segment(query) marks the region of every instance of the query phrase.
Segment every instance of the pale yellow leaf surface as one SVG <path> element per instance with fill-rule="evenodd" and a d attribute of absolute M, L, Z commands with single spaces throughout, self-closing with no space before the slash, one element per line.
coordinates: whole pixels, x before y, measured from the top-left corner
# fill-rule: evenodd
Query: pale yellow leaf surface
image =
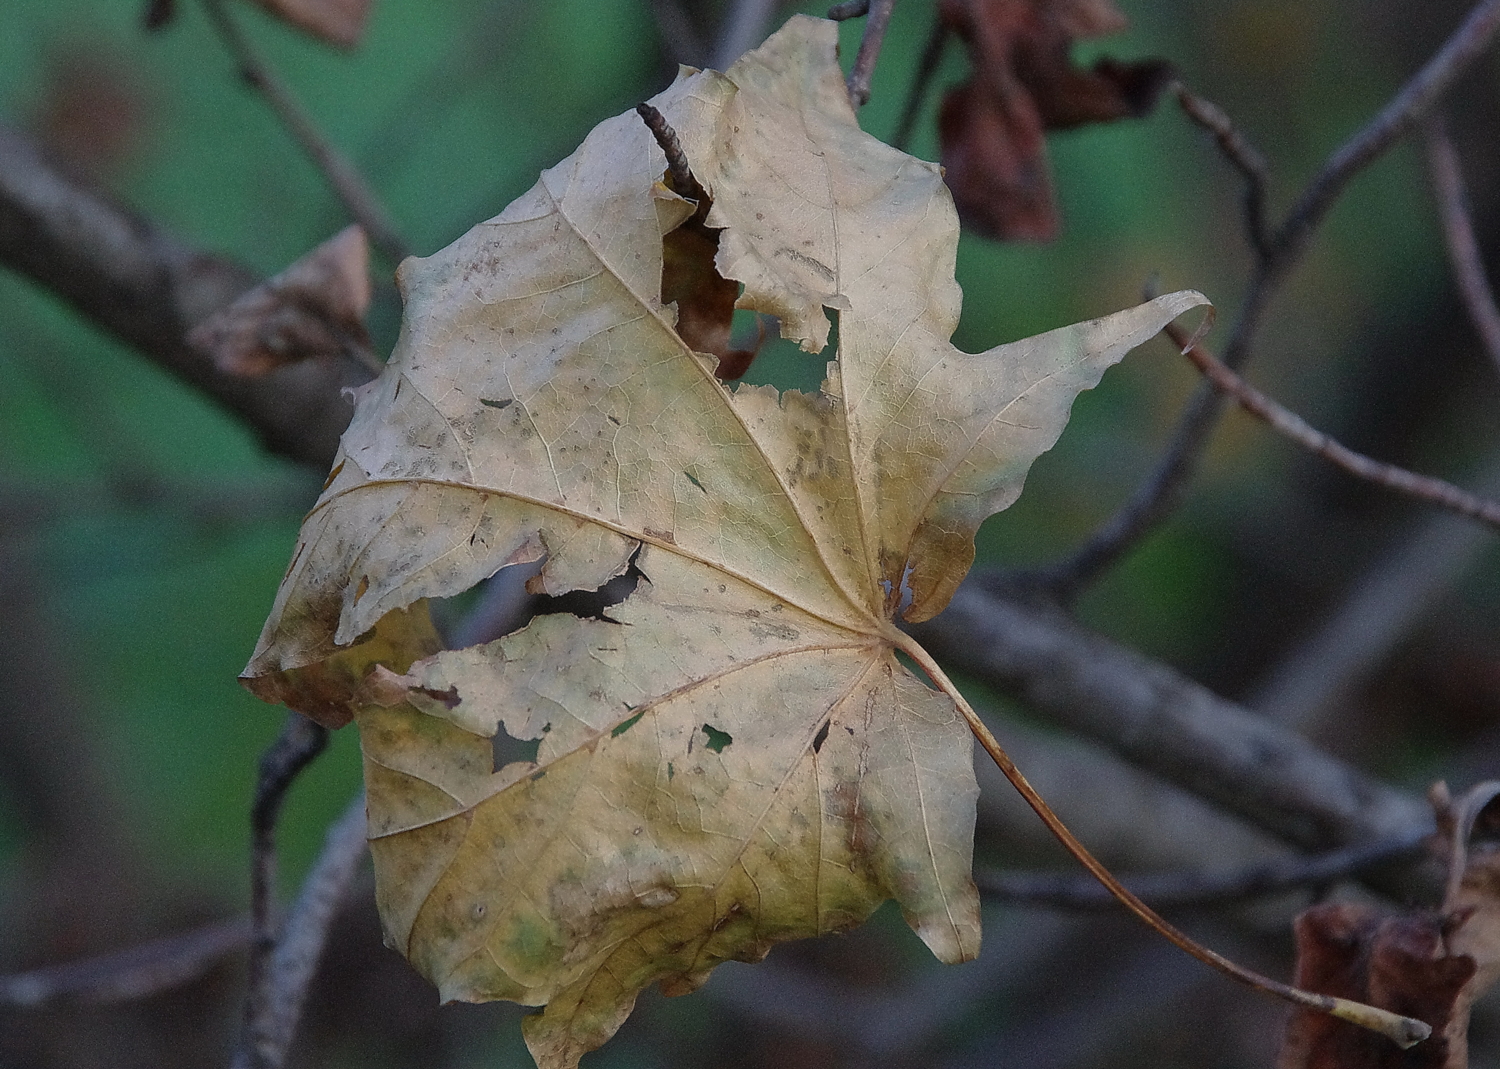
<path fill-rule="evenodd" d="M 725 959 L 757 960 L 776 942 L 849 928 L 890 898 L 942 961 L 964 961 L 979 952 L 978 900 L 970 875 L 975 796 L 968 728 L 951 697 L 913 675 L 895 655 L 909 641 L 893 624 L 905 597 L 909 620 L 940 612 L 970 564 L 977 525 L 1017 496 L 1029 464 L 1058 438 L 1073 399 L 1125 353 L 1204 298 L 1188 292 L 973 356 L 951 347 L 961 297 L 953 276 L 958 223 L 938 170 L 860 132 L 844 91 L 833 24 L 799 17 L 725 73 L 687 71 L 655 100 L 712 200 L 720 273 L 745 285 L 739 304 L 782 317 L 783 331 L 817 353 L 838 310 L 839 350 L 817 395 L 722 383 L 674 331 L 675 308 L 661 304 L 662 237 L 691 213 L 662 183 L 664 156 L 634 112 L 604 122 L 526 195 L 431 258 L 406 261 L 398 275 L 407 304 L 402 336 L 384 374 L 363 392 L 329 484 L 310 516 L 245 680 L 262 697 L 286 701 L 333 726 L 356 717 L 364 750 L 378 897 L 388 938 L 451 1000 L 511 999 L 548 1008 L 527 1021 L 527 1041 L 541 1066 L 570 1066 L 616 1031 L 645 985 L 686 992 Z M 506 565 L 545 559 L 540 584 L 549 592 L 596 588 L 634 563 L 644 578 L 603 620 L 551 614 L 490 645 L 436 653 L 418 599 L 458 594 Z M 491 739 L 540 739 L 536 762 L 494 767 Z M 372 643 L 401 646 L 407 651 L 372 669 Z"/>

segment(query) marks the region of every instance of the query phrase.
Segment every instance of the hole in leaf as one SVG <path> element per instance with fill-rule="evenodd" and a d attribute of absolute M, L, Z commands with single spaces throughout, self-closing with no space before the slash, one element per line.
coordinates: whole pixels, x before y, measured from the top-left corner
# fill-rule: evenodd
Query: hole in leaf
<path fill-rule="evenodd" d="M 646 710 L 642 709 L 613 728 L 610 733 L 612 738 L 616 738 L 624 734 L 639 722 L 645 714 Z"/>
<path fill-rule="evenodd" d="M 540 595 L 535 598 L 534 605 L 535 615 L 566 613 L 585 619 L 595 619 L 615 623 L 607 613 L 608 609 L 626 600 L 634 591 L 643 576 L 633 558 L 627 571 L 607 582 L 597 590 L 576 590 L 557 595 Z"/>
<path fill-rule="evenodd" d="M 830 729 L 831 721 L 825 721 L 815 736 L 812 743 L 812 747 L 815 754 L 819 753 L 828 736 Z"/>
<path fill-rule="evenodd" d="M 735 316 L 735 303 L 743 288 L 740 284 L 719 274 L 714 262 L 718 247 L 720 230 L 707 227 L 705 220 L 712 201 L 702 196 L 693 215 L 663 238 L 662 303 L 677 306 L 677 333 L 691 349 L 718 357 L 717 375 L 726 380 L 740 378 L 756 355 L 756 347 L 735 350 L 731 342 Z"/>
<path fill-rule="evenodd" d="M 732 736 L 727 732 L 718 729 L 704 722 L 701 729 L 707 740 L 706 744 L 708 749 L 715 753 L 720 753 L 733 742 Z"/>
<path fill-rule="evenodd" d="M 806 393 L 817 393 L 827 373 L 827 364 L 837 356 L 839 337 L 839 313 L 837 309 L 824 308 L 831 324 L 828 343 L 819 354 L 811 354 L 801 349 L 797 343 L 780 336 L 779 326 L 774 319 L 768 319 L 768 334 L 753 364 L 742 377 L 742 381 L 755 385 L 770 385 L 781 391 L 793 389 Z M 736 313 L 735 334 L 743 337 L 754 330 L 755 313 L 743 310 Z"/>
<path fill-rule="evenodd" d="M 434 620 L 449 649 L 460 649 L 495 640 L 520 628 L 530 617 L 531 596 L 525 589 L 527 581 L 541 569 L 543 562 L 539 560 L 508 566 L 466 591 L 448 598 L 434 599 L 431 606 Z"/>
<path fill-rule="evenodd" d="M 480 398 L 480 403 L 485 406 L 499 410 L 503 410 L 513 404 L 515 399 L 493 400 L 484 398 Z"/>
<path fill-rule="evenodd" d="M 535 763 L 537 759 L 541 738 L 529 740 L 518 739 L 508 733 L 502 723 L 497 726 L 495 734 L 492 738 L 492 751 L 493 771 L 499 771 L 507 765 L 517 762 Z M 543 735 L 550 729 L 550 724 L 543 727 Z"/>
<path fill-rule="evenodd" d="M 416 688 L 418 692 L 441 704 L 450 711 L 459 704 L 461 699 L 456 685 L 451 685 L 446 691 L 440 691 L 433 688 Z"/>

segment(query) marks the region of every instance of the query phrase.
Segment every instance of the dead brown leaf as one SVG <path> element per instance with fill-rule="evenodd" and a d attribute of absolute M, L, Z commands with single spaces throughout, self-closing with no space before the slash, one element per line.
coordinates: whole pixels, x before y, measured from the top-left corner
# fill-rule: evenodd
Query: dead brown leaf
<path fill-rule="evenodd" d="M 1325 903 L 1304 911 L 1296 920 L 1297 964 L 1295 984 L 1307 990 L 1360 1001 L 1427 1022 L 1434 1029 L 1430 1039 L 1408 1050 L 1400 1050 L 1378 1036 L 1331 1017 L 1301 1009 L 1292 1014 L 1277 1069 L 1467 1069 L 1467 1031 L 1472 1003 L 1500 977 L 1500 846 L 1485 836 L 1487 820 L 1500 827 L 1500 806 L 1494 805 L 1500 784 L 1482 784 L 1454 803 L 1440 783 L 1433 793 L 1439 828 L 1435 849 L 1449 861 L 1450 885 L 1441 910 L 1392 913 L 1365 904 Z M 1482 835 L 1470 837 L 1477 825 Z"/>
<path fill-rule="evenodd" d="M 368 243 L 362 227 L 353 224 L 195 327 L 187 336 L 190 344 L 211 356 L 221 372 L 255 378 L 291 362 L 328 357 L 353 350 L 366 350 L 369 344 L 363 321 L 372 299 Z"/>
<path fill-rule="evenodd" d="M 1089 71 L 1074 66 L 1069 55 L 1074 40 L 1118 32 L 1126 22 L 1111 0 L 941 0 L 938 17 L 969 49 L 975 75 L 946 94 L 938 120 L 943 162 L 961 219 L 975 233 L 1001 240 L 1050 240 L 1059 228 L 1045 143 L 1045 132 L 1149 113 L 1171 72 L 1160 60 L 1126 64 L 1104 58 Z"/>

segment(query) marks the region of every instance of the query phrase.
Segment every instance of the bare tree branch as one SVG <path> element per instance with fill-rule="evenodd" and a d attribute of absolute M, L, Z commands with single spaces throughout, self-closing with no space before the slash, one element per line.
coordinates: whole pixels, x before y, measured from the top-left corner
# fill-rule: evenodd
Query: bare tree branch
<path fill-rule="evenodd" d="M 1340 603 L 1313 630 L 1310 637 L 1297 640 L 1284 660 L 1273 668 L 1254 692 L 1248 704 L 1272 719 L 1310 735 L 1319 736 L 1336 707 L 1336 699 L 1373 668 L 1431 610 L 1441 595 L 1467 573 L 1492 542 L 1487 531 L 1448 513 L 1427 516 L 1385 552 L 1360 576 Z M 1496 453 L 1475 481 L 1488 494 L 1500 494 L 1500 455 Z"/>
<path fill-rule="evenodd" d="M 232 1069 L 278 1069 L 283 1065 L 300 1018 L 303 1003 L 325 945 L 329 931 L 367 848 L 365 797 L 362 791 L 327 831 L 322 852 L 306 879 L 279 937 L 266 972 L 266 997 L 255 1020 L 248 1023 L 246 1044 L 237 1052 L 231 1064 Z"/>
<path fill-rule="evenodd" d="M 122 1002 L 148 997 L 196 979 L 223 958 L 249 945 L 252 927 L 247 916 L 214 923 L 105 955 L 0 977 L 0 1002 L 27 1008 L 39 1008 L 53 1003 L 72 1002 L 98 1005 Z"/>
<path fill-rule="evenodd" d="M 1171 88 L 1183 112 L 1195 123 L 1213 135 L 1220 151 L 1245 180 L 1245 228 L 1253 250 L 1262 260 L 1270 255 L 1271 243 L 1268 223 L 1265 216 L 1268 181 L 1268 167 L 1264 157 L 1233 124 L 1227 115 L 1217 105 L 1195 94 L 1178 81 Z"/>
<path fill-rule="evenodd" d="M 651 10 L 658 33 L 669 55 L 679 64 L 702 65 L 707 60 L 707 50 L 696 27 L 681 0 L 651 0 Z"/>
<path fill-rule="evenodd" d="M 1441 479 L 1420 475 L 1403 468 L 1375 460 L 1346 447 L 1251 385 L 1216 358 L 1200 344 L 1191 343 L 1187 333 L 1174 323 L 1164 330 L 1215 388 L 1234 399 L 1244 410 L 1267 424 L 1285 437 L 1354 476 L 1500 530 L 1500 502 L 1483 499 Z"/>
<path fill-rule="evenodd" d="M 323 175 L 355 221 L 362 225 L 374 246 L 394 264 L 410 255 L 410 248 L 397 232 L 378 197 L 354 165 L 322 133 L 288 88 L 257 55 L 221 0 L 203 0 L 206 11 L 215 30 L 247 83 L 261 94 L 291 135 Z"/>
<path fill-rule="evenodd" d="M 1430 175 L 1442 223 L 1446 247 L 1456 283 L 1466 309 L 1493 363 L 1500 369 L 1500 312 L 1480 254 L 1458 157 L 1441 116 L 1434 114 L 1424 124 L 1424 138 Z"/>
<path fill-rule="evenodd" d="M 239 264 L 191 248 L 97 194 L 79 186 L 46 161 L 29 140 L 0 125 L 0 262 L 64 298 L 83 316 L 221 404 L 255 429 L 268 450 L 326 470 L 353 409 L 340 395 L 341 388 L 365 381 L 370 376 L 351 361 L 319 361 L 283 368 L 261 379 L 249 380 L 218 372 L 209 358 L 186 344 L 186 330 L 251 287 L 258 279 Z"/>
<path fill-rule="evenodd" d="M 1232 370 L 1240 370 L 1249 358 L 1250 344 L 1271 296 L 1304 250 L 1308 239 L 1353 175 L 1384 153 L 1432 107 L 1460 73 L 1487 47 L 1500 24 L 1500 0 L 1482 0 L 1427 64 L 1402 87 L 1381 112 L 1330 156 L 1270 238 L 1265 253 L 1257 257 L 1239 315 L 1223 349 L 1222 362 Z M 1181 501 L 1224 406 L 1220 395 L 1205 383 L 1190 399 L 1156 468 L 1123 505 L 1073 554 L 1030 579 L 1065 600 L 1106 572 L 1173 511 Z"/>
<path fill-rule="evenodd" d="M 868 102 L 870 95 L 870 85 L 896 0 L 870 0 L 864 34 L 852 68 L 846 80 L 850 99 L 856 109 Z"/>
<path fill-rule="evenodd" d="M 1431 829 L 1431 814 L 1423 801 L 1372 779 L 1320 751 L 1298 735 L 1221 697 L 1164 665 L 1079 627 L 1057 610 L 1031 606 L 985 589 L 973 578 L 960 588 L 949 607 L 938 617 L 911 630 L 936 657 L 1027 703 L 1053 720 L 1105 745 L 1135 764 L 1212 801 L 1286 841 L 1306 849 L 1321 850 Z"/>
<path fill-rule="evenodd" d="M 245 1015 L 246 1042 L 242 1051 L 248 1069 L 264 1069 L 272 1064 L 265 1055 L 267 1022 L 276 993 L 271 967 L 278 944 L 275 913 L 276 859 L 275 829 L 285 794 L 297 775 L 327 747 L 328 729 L 297 713 L 290 714 L 278 739 L 261 757 L 252 814 L 251 914 L 253 934 L 248 969 Z"/>
<path fill-rule="evenodd" d="M 1355 175 L 1389 149 L 1429 111 L 1465 69 L 1487 49 L 1500 26 L 1500 0 L 1481 0 L 1432 58 L 1411 78 L 1376 117 L 1338 149 L 1302 192 L 1273 239 L 1272 265 L 1278 274 L 1300 256 L 1308 238 Z"/>
<path fill-rule="evenodd" d="M 1123 878 L 1122 882 L 1157 909 L 1224 905 L 1294 889 L 1327 884 L 1396 859 L 1418 855 L 1429 832 L 1416 826 L 1406 832 L 1371 843 L 1336 850 L 1309 857 L 1294 856 L 1220 873 L 1189 871 L 1144 874 Z M 973 877 L 983 895 L 1007 903 L 1090 910 L 1119 908 L 1119 903 L 1092 878 L 1062 873 L 1030 873 L 977 868 Z"/>
<path fill-rule="evenodd" d="M 842 21 L 866 16 L 870 8 L 870 0 L 843 0 L 843 2 L 836 3 L 827 10 L 826 17 L 833 21 Z"/>

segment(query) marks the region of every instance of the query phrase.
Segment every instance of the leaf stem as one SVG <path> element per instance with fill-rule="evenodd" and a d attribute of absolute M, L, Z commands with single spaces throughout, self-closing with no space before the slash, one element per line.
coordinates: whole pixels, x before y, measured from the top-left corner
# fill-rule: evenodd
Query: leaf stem
<path fill-rule="evenodd" d="M 1333 1016 L 1384 1035 L 1404 1049 L 1430 1036 L 1431 1028 L 1426 1023 L 1357 1002 L 1305 991 L 1260 975 L 1199 944 L 1165 920 L 1118 881 L 1101 862 L 1094 858 L 1026 779 L 990 731 L 935 660 L 915 640 L 898 632 L 897 646 L 921 666 L 936 685 L 952 699 L 974 735 L 1003 774 L 1063 846 L 1125 907 L 1175 946 L 1235 980 L 1298 1005 Z"/>

